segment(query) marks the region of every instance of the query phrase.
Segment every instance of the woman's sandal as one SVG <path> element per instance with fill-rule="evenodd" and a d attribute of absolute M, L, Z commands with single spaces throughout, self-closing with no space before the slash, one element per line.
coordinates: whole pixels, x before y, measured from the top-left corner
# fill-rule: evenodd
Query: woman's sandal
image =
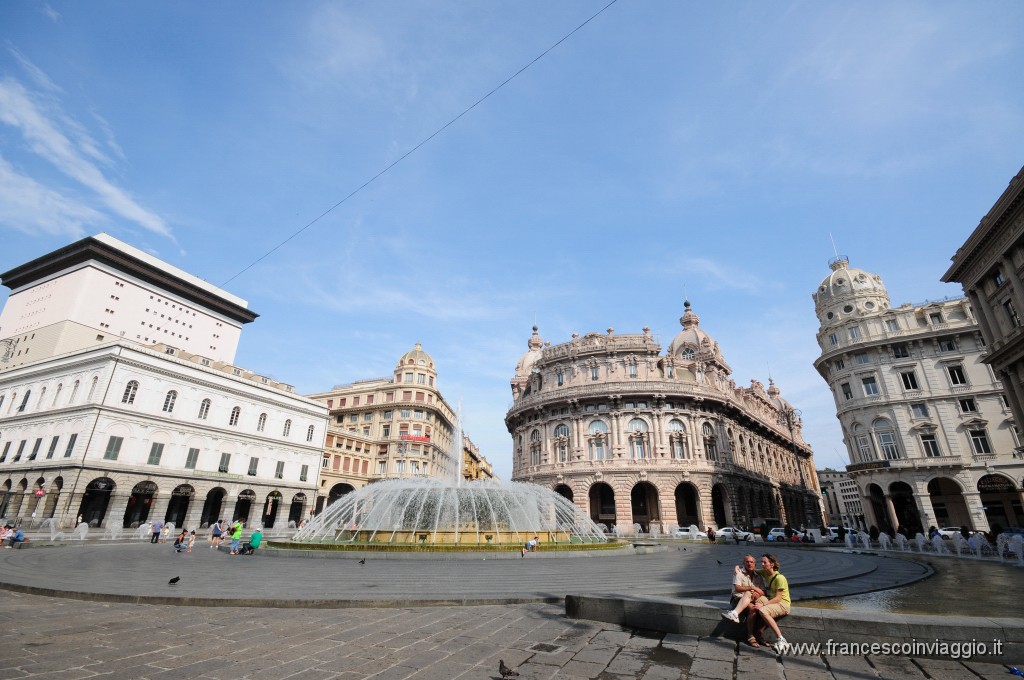
<path fill-rule="evenodd" d="M 752 635 L 747 638 L 747 644 L 752 647 L 759 647 L 762 645 L 755 636 Z"/>

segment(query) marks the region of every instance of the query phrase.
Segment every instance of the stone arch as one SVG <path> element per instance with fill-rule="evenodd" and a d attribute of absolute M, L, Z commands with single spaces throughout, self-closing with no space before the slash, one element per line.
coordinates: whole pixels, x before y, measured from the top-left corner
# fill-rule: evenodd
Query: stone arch
<path fill-rule="evenodd" d="M 905 528 L 913 535 L 919 532 L 924 532 L 924 528 L 921 522 L 919 512 L 913 494 L 913 489 L 907 482 L 897 480 L 889 484 L 889 493 L 900 529 Z"/>
<path fill-rule="evenodd" d="M 331 487 L 328 496 L 327 505 L 328 507 L 337 501 L 343 496 L 356 490 L 352 485 L 345 483 L 338 483 Z"/>
<path fill-rule="evenodd" d="M 271 528 L 274 526 L 278 512 L 283 500 L 282 494 L 279 491 L 275 490 L 267 494 L 262 511 L 262 525 L 266 528 Z"/>
<path fill-rule="evenodd" d="M 588 491 L 590 517 L 595 523 L 604 524 L 610 527 L 614 527 L 617 521 L 615 503 L 615 492 L 609 484 L 603 481 L 592 484 Z"/>
<path fill-rule="evenodd" d="M 937 475 L 927 482 L 927 487 L 937 526 L 964 526 L 974 529 L 963 493 L 964 489 L 959 481 L 954 478 Z"/>
<path fill-rule="evenodd" d="M 711 495 L 712 510 L 715 523 L 718 527 L 728 526 L 728 517 L 725 510 L 728 506 L 728 493 L 725 487 L 722 483 L 716 483 L 712 486 Z"/>
<path fill-rule="evenodd" d="M 699 527 L 703 526 L 700 510 L 700 492 L 692 482 L 681 482 L 676 487 L 674 491 L 677 524 L 683 527 L 694 525 Z"/>
<path fill-rule="evenodd" d="M 651 522 L 660 522 L 660 506 L 657 487 L 649 481 L 640 481 L 632 486 L 630 493 L 632 524 L 639 524 L 644 532 L 649 532 Z"/>
<path fill-rule="evenodd" d="M 190 484 L 180 484 L 172 490 L 164 520 L 173 524 L 179 528 L 183 528 L 186 521 L 188 509 L 195 495 L 195 490 Z"/>
<path fill-rule="evenodd" d="M 571 502 L 574 500 L 574 495 L 572 489 L 568 485 L 564 484 L 559 484 L 554 487 L 554 492 L 564 497 Z"/>
<path fill-rule="evenodd" d="M 985 508 L 985 514 L 991 528 L 997 527 L 1004 529 L 1010 526 L 1019 526 L 1024 523 L 1020 510 L 1020 497 L 1019 488 L 1012 478 L 999 472 L 992 472 L 981 477 L 975 485 L 980 494 L 981 505 Z"/>
<path fill-rule="evenodd" d="M 86 486 L 79 509 L 78 514 L 90 527 L 97 527 L 102 526 L 109 505 L 110 497 L 116 486 L 114 480 L 108 477 L 97 477 L 90 481 Z"/>
<path fill-rule="evenodd" d="M 158 485 L 149 479 L 135 484 L 129 496 L 123 516 L 123 528 L 135 528 L 148 521 L 154 498 L 158 492 Z"/>
<path fill-rule="evenodd" d="M 211 489 L 207 492 L 203 507 L 201 512 L 200 525 L 209 526 L 221 519 L 226 519 L 221 516 L 223 501 L 228 492 L 222 487 L 218 486 Z"/>
<path fill-rule="evenodd" d="M 288 521 L 291 522 L 300 523 L 304 518 L 307 499 L 306 494 L 302 492 L 299 492 L 293 495 L 289 508 Z"/>

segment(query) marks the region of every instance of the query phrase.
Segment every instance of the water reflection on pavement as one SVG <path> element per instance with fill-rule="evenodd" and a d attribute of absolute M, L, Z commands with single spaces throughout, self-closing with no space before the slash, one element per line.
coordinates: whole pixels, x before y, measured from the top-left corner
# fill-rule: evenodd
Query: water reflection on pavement
<path fill-rule="evenodd" d="M 906 587 L 838 598 L 793 602 L 797 606 L 842 610 L 934 615 L 957 615 L 999 617 L 1021 617 L 1020 599 L 1010 594 L 1024 575 L 1024 568 L 1011 563 L 1002 564 L 988 561 L 964 559 L 930 559 L 926 557 L 921 560 L 930 563 L 937 572 L 933 576 Z"/>

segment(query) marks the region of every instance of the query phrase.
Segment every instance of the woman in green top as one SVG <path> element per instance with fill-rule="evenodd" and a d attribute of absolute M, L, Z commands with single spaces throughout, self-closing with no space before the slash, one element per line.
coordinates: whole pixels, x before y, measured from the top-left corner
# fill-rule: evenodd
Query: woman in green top
<path fill-rule="evenodd" d="M 229 553 L 231 555 L 238 555 L 242 533 L 242 522 L 237 519 L 231 528 L 230 533 L 232 541 Z"/>
<path fill-rule="evenodd" d="M 774 645 L 776 652 L 782 653 L 788 645 L 777 624 L 777 620 L 789 614 L 791 601 L 787 578 L 780 573 L 780 564 L 775 555 L 767 554 L 761 557 L 761 569 L 757 571 L 762 577 L 766 585 L 766 592 L 749 609 L 750 613 L 747 618 L 748 636 L 747 642 L 752 646 L 758 647 L 766 644 L 762 636 L 765 627 L 771 627 L 778 640 Z"/>

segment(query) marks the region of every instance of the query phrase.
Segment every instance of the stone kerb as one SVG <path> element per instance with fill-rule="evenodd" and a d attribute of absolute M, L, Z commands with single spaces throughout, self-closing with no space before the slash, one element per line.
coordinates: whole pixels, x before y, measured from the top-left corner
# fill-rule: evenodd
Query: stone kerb
<path fill-rule="evenodd" d="M 791 613 L 779 623 L 789 643 L 886 643 L 983 642 L 989 645 L 996 639 L 1004 642 L 1001 655 L 984 657 L 989 662 L 1012 663 L 1024 657 L 1024 619 L 913 615 L 847 611 L 794 607 Z M 569 618 L 604 622 L 631 628 L 703 637 L 717 637 L 740 641 L 746 638 L 745 627 L 722 619 L 723 603 L 700 600 L 663 597 L 634 597 L 567 595 L 565 599 L 566 614 Z M 945 658 L 914 652 L 914 657 Z"/>

